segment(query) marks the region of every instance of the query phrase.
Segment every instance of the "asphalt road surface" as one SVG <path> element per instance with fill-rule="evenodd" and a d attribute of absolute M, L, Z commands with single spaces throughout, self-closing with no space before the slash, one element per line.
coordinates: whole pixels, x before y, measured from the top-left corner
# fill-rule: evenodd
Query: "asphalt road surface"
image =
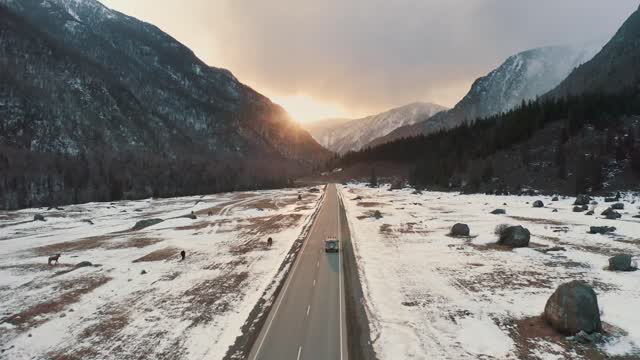
<path fill-rule="evenodd" d="M 272 360 L 332 360 L 347 360 L 347 335 L 345 317 L 344 286 L 342 253 L 324 253 L 324 240 L 330 236 L 339 238 L 340 232 L 339 202 L 335 185 L 328 185 L 322 207 L 284 285 L 282 290 L 277 298 L 250 354 L 249 359 Z"/>

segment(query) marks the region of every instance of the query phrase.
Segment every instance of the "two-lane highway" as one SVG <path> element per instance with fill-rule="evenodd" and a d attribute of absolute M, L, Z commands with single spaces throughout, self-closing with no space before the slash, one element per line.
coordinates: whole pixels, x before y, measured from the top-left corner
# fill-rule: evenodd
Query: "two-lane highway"
<path fill-rule="evenodd" d="M 299 360 L 304 359 L 331 360 L 347 360 L 347 346 L 345 314 L 342 251 L 338 253 L 324 253 L 324 241 L 328 236 L 340 238 L 340 206 L 335 185 L 328 185 L 323 203 L 309 234 L 297 258 L 280 294 L 277 298 L 250 354 L 249 359 L 272 360 Z"/>

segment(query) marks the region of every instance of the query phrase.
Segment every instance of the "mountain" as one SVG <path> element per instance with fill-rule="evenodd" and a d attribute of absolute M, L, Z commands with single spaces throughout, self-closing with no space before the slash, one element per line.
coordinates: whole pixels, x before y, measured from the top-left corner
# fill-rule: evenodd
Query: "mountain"
<path fill-rule="evenodd" d="M 2 85 L 0 91 L 0 206 L 8 208 L 80 201 L 109 200 L 122 197 L 161 196 L 230 190 L 245 187 L 266 186 L 307 171 L 316 163 L 330 155 L 279 106 L 239 81 L 227 70 L 207 66 L 187 48 L 155 27 L 109 9 L 94 0 L 0 0 L 1 31 L 0 56 Z M 73 174 L 84 174 L 80 180 Z"/>
<path fill-rule="evenodd" d="M 553 46 L 534 49 L 522 52 L 510 57 L 502 64 L 487 75 L 476 80 L 467 94 L 453 109 L 439 114 L 428 120 L 417 123 L 413 125 L 398 128 L 387 136 L 376 140 L 369 144 L 373 146 L 394 140 L 399 138 L 431 133 L 441 129 L 452 128 L 459 125 L 465 121 L 470 121 L 501 113 L 516 107 L 524 100 L 532 100 L 554 88 L 575 68 L 591 58 L 600 48 L 596 46 L 591 45 L 582 47 Z"/>
<path fill-rule="evenodd" d="M 320 144 L 332 151 L 339 153 L 344 153 L 361 149 L 372 140 L 386 135 L 398 128 L 406 125 L 410 125 L 429 118 L 439 112 L 446 110 L 446 108 L 436 104 L 420 102 L 416 102 L 401 107 L 395 108 L 386 112 L 359 119 L 348 120 L 332 119 L 303 125 Z"/>
<path fill-rule="evenodd" d="M 614 36 L 592 60 L 584 64 L 571 73 L 558 87 L 548 94 L 553 97 L 579 94 L 587 92 L 595 92 L 614 93 L 626 88 L 637 91 L 640 87 L 640 75 L 637 70 L 640 66 L 640 7 L 624 23 Z"/>

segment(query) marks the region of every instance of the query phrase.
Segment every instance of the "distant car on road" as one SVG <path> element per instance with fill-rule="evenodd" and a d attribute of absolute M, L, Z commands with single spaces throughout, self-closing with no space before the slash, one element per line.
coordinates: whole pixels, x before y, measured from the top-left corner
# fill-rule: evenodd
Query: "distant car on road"
<path fill-rule="evenodd" d="M 325 252 L 339 252 L 339 242 L 337 238 L 333 237 L 330 237 L 325 240 Z"/>

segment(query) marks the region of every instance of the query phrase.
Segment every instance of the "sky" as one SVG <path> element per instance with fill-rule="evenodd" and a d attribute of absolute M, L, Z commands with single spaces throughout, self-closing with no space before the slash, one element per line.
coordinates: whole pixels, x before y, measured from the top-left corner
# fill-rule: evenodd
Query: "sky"
<path fill-rule="evenodd" d="M 639 4 L 636 0 L 316 0 L 103 0 L 104 5 L 154 24 L 189 47 L 204 61 L 210 65 L 229 69 L 241 81 L 280 104 L 298 121 L 312 121 L 324 118 L 359 117 L 377 113 L 416 101 L 432 102 L 451 107 L 465 95 L 474 80 L 500 65 L 507 57 L 521 51 L 541 46 L 606 42 Z"/>

